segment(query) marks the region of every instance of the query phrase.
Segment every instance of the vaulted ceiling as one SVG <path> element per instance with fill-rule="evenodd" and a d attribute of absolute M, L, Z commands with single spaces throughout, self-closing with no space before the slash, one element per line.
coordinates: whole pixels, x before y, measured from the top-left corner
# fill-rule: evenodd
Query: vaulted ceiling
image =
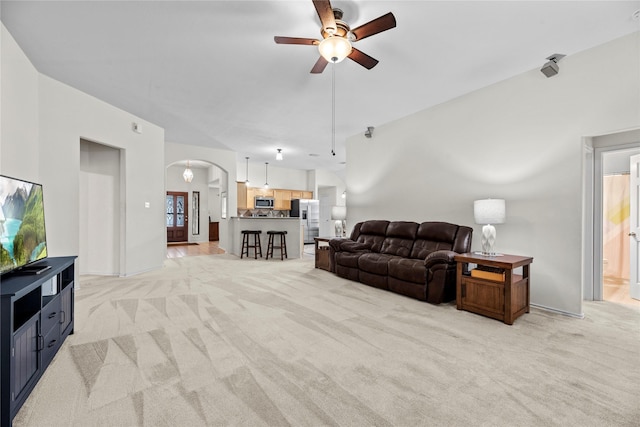
<path fill-rule="evenodd" d="M 335 127 L 336 155 L 332 156 L 332 64 L 321 74 L 309 74 L 319 55 L 315 46 L 276 45 L 273 36 L 320 38 L 320 22 L 311 1 L 1 1 L 0 18 L 38 71 L 165 128 L 166 141 L 235 150 L 240 160 L 248 155 L 255 162 L 274 161 L 277 147 L 285 152 L 281 167 L 304 169 L 324 168 L 342 174 L 345 168 L 345 138 L 397 119 L 524 72 L 540 68 L 547 57 L 555 52 L 570 55 L 640 29 L 640 22 L 632 16 L 640 7 L 639 1 L 332 1 L 332 6 L 344 10 L 344 20 L 354 27 L 392 11 L 398 27 L 357 42 L 355 47 L 380 61 L 371 71 L 349 60 L 335 65 L 336 115 Z"/>

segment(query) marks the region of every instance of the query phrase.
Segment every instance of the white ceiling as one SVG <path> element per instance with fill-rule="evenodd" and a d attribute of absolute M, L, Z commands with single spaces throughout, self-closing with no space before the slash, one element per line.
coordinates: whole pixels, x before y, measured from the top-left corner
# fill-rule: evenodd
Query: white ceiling
<path fill-rule="evenodd" d="M 386 123 L 526 71 L 540 68 L 546 57 L 556 52 L 570 55 L 640 29 L 640 22 L 632 16 L 640 7 L 640 1 L 332 1 L 332 5 L 344 10 L 344 18 L 353 28 L 390 11 L 394 13 L 398 27 L 355 43 L 355 47 L 381 61 L 370 71 L 347 59 L 336 65 L 336 156 L 331 156 L 331 64 L 319 76 L 308 73 L 319 56 L 314 46 L 275 45 L 274 35 L 319 38 L 320 22 L 310 0 L 274 1 L 1 1 L 0 18 L 35 66 L 42 73 L 165 128 L 166 141 L 235 150 L 240 162 L 248 155 L 252 162 L 274 161 L 276 149 L 282 147 L 285 158 L 279 166 L 300 169 L 324 168 L 343 175 L 345 159 L 344 139 Z"/>

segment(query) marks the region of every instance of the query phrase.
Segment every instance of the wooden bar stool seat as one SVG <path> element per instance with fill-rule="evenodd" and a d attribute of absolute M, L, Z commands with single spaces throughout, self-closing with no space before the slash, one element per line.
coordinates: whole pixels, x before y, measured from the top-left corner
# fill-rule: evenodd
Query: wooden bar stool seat
<path fill-rule="evenodd" d="M 241 232 L 243 236 L 241 256 L 241 260 L 245 254 L 249 258 L 249 249 L 252 248 L 254 249 L 254 258 L 257 259 L 258 253 L 262 257 L 260 234 L 263 232 L 259 230 L 242 230 Z M 250 237 L 253 236 L 253 242 L 250 242 Z"/>
<path fill-rule="evenodd" d="M 268 246 L 267 250 L 266 259 L 269 259 L 269 257 L 273 258 L 273 249 L 280 249 L 281 260 L 288 258 L 287 254 L 286 237 L 287 231 L 275 231 L 271 230 L 267 231 L 268 237 Z M 275 236 L 279 236 L 280 240 L 279 245 L 274 245 Z"/>

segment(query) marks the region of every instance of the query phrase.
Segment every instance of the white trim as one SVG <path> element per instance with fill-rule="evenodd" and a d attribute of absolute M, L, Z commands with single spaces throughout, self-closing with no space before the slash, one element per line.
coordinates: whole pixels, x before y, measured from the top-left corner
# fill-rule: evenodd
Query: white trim
<path fill-rule="evenodd" d="M 130 272 L 126 274 L 120 274 L 117 276 L 123 278 L 135 276 L 141 274 L 159 270 L 163 268 L 164 266 L 164 261 L 161 265 L 152 266 L 148 268 L 133 272 Z"/>
<path fill-rule="evenodd" d="M 584 313 L 573 313 L 541 305 L 533 303 L 530 303 L 530 306 L 539 309 L 546 311 L 552 312 L 558 314 L 569 317 L 581 319 L 584 319 Z"/>

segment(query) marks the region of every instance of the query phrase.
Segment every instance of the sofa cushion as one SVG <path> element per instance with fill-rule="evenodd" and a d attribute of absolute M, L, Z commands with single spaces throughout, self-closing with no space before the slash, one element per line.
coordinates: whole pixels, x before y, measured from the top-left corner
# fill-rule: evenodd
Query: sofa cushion
<path fill-rule="evenodd" d="M 354 268 L 358 268 L 358 258 L 365 253 L 363 252 L 337 252 L 335 255 L 335 261 L 337 265 Z"/>
<path fill-rule="evenodd" d="M 424 261 L 419 259 L 399 258 L 395 258 L 388 261 L 388 275 L 405 282 L 409 282 L 419 284 L 425 284 L 431 279 L 427 275 L 431 273 L 425 266 Z"/>
<path fill-rule="evenodd" d="M 370 220 L 362 223 L 362 225 L 360 228 L 360 234 L 364 234 L 385 236 L 387 228 L 390 222 L 386 220 Z"/>
<path fill-rule="evenodd" d="M 361 271 L 365 271 L 374 274 L 387 276 L 388 272 L 388 261 L 394 257 L 386 254 L 374 253 L 363 253 L 358 259 L 358 267 Z"/>
<path fill-rule="evenodd" d="M 416 239 L 413 245 L 410 256 L 412 258 L 424 260 L 429 253 L 439 250 L 452 250 L 453 246 L 459 226 L 443 222 L 423 222 L 418 228 L 416 235 Z"/>
<path fill-rule="evenodd" d="M 389 224 L 389 221 L 381 220 L 373 220 L 364 222 L 360 228 L 359 234 L 357 240 L 357 242 L 363 243 L 369 245 L 371 252 L 380 252 L 384 240 L 386 236 L 386 230 Z"/>
<path fill-rule="evenodd" d="M 358 280 L 362 283 L 374 287 L 381 289 L 388 290 L 388 275 L 382 275 L 374 274 L 364 271 L 360 270 L 358 274 L 359 279 Z"/>
<path fill-rule="evenodd" d="M 415 222 L 399 221 L 394 221 L 389 224 L 386 233 L 386 237 L 383 242 L 380 252 L 386 254 L 394 255 L 402 257 L 407 257 L 410 255 L 416 234 L 419 225 Z"/>
<path fill-rule="evenodd" d="M 426 300 L 427 286 L 424 282 L 420 284 L 403 281 L 391 276 L 390 275 L 387 279 L 388 290 L 403 295 L 423 301 Z"/>

